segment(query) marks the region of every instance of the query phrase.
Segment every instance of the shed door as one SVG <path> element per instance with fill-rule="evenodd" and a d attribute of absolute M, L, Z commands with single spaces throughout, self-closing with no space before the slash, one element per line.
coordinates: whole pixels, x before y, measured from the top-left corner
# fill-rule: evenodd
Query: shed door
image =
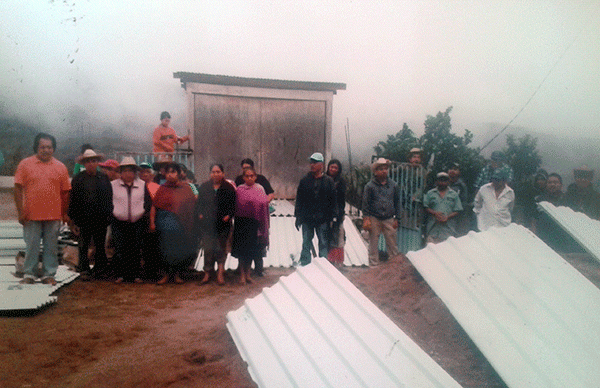
<path fill-rule="evenodd" d="M 239 161 L 247 157 L 254 159 L 257 170 L 268 178 L 276 192 L 277 197 L 291 198 L 295 196 L 297 184 L 301 177 L 308 172 L 308 157 L 314 152 L 325 152 L 326 101 L 302 100 L 266 99 L 199 94 L 195 94 L 194 129 L 194 140 L 196 176 L 200 182 L 207 180 L 209 164 L 216 162 L 224 164 L 226 177 L 232 179 L 240 173 Z"/>

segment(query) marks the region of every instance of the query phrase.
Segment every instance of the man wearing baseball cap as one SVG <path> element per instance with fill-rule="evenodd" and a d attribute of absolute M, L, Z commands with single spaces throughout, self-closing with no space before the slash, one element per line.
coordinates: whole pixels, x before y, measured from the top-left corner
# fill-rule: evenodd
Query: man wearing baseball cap
<path fill-rule="evenodd" d="M 97 154 L 93 149 L 87 149 L 76 161 L 86 168 L 72 178 L 72 186 L 68 214 L 71 220 L 71 227 L 72 231 L 79 234 L 79 260 L 78 269 L 81 280 L 88 280 L 92 277 L 99 278 L 107 276 L 108 264 L 105 247 L 107 228 L 110 223 L 113 209 L 112 194 L 112 187 L 108 176 L 98 169 L 98 164 L 103 158 L 103 154 Z M 93 271 L 90 271 L 88 252 L 92 239 L 95 247 L 95 263 Z"/>
<path fill-rule="evenodd" d="M 113 180 L 119 179 L 120 175 L 119 170 L 119 164 L 116 160 L 112 159 L 109 159 L 105 161 L 98 164 L 101 169 L 108 177 L 110 181 L 115 181 Z"/>
<path fill-rule="evenodd" d="M 311 262 L 311 251 L 312 241 L 315 233 L 317 234 L 319 247 L 319 256 L 327 258 L 328 252 L 328 228 L 333 219 L 333 213 L 335 205 L 334 184 L 333 179 L 324 173 L 324 158 L 321 153 L 317 152 L 311 155 L 309 159 L 310 163 L 310 171 L 306 176 L 301 179 L 297 191 L 295 207 L 295 214 L 296 220 L 295 224 L 297 229 L 302 228 L 303 243 L 300 258 L 300 264 L 304 266 Z"/>
<path fill-rule="evenodd" d="M 600 219 L 600 194 L 594 189 L 592 184 L 594 171 L 586 165 L 585 165 L 578 168 L 574 169 L 574 176 L 575 182 L 567 187 L 567 191 L 565 195 L 565 204 L 575 211 L 583 213 L 594 219 Z"/>
<path fill-rule="evenodd" d="M 452 236 L 456 237 L 457 233 L 456 218 L 463 209 L 461 201 L 457 192 L 449 188 L 450 178 L 446 172 L 439 172 L 436 178 L 436 188 L 429 190 L 424 197 L 423 203 L 426 212 L 430 214 L 426 228 L 427 242 L 436 243 L 441 242 Z"/>

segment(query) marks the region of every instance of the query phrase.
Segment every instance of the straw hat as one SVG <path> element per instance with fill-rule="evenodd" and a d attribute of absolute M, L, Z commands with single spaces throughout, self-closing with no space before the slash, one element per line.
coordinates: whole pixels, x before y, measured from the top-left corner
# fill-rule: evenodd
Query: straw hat
<path fill-rule="evenodd" d="M 389 166 L 391 163 L 390 161 L 384 158 L 379 158 L 373 162 L 371 168 L 372 172 L 373 172 L 380 166 L 385 165 Z"/>
<path fill-rule="evenodd" d="M 129 156 L 125 156 L 121 161 L 119 165 L 119 169 L 122 170 L 124 166 L 125 167 L 129 167 L 133 166 L 136 170 L 140 168 L 139 167 L 135 161 L 133 157 Z"/>
<path fill-rule="evenodd" d="M 82 164 L 86 161 L 91 159 L 95 159 L 99 161 L 103 159 L 104 155 L 100 153 L 96 153 L 95 151 L 91 149 L 86 149 L 83 154 L 79 156 L 76 160 L 77 163 Z"/>

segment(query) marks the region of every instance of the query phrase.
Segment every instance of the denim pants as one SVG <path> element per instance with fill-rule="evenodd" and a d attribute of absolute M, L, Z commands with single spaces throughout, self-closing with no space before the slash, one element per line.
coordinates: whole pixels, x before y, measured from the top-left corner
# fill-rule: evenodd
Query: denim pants
<path fill-rule="evenodd" d="M 329 244 L 328 237 L 328 225 L 325 223 L 316 225 L 304 223 L 302 225 L 302 236 L 303 238 L 302 249 L 300 257 L 300 265 L 306 265 L 310 263 L 312 258 L 311 251 L 312 242 L 315 232 L 316 232 L 318 240 L 318 251 L 319 257 L 328 257 L 328 248 Z"/>
<path fill-rule="evenodd" d="M 26 247 L 25 255 L 24 274 L 26 278 L 35 278 L 37 277 L 40 248 L 40 239 L 43 243 L 42 259 L 43 265 L 43 273 L 42 278 L 55 277 L 58 266 L 58 259 L 57 255 L 58 245 L 58 237 L 61 221 L 59 220 L 50 220 L 48 221 L 27 221 L 23 227 L 23 234 Z"/>
<path fill-rule="evenodd" d="M 372 223 L 371 230 L 369 233 L 369 245 L 368 249 L 369 261 L 369 266 L 375 266 L 380 263 L 378 245 L 379 241 L 379 237 L 382 233 L 385 239 L 388 253 L 390 258 L 398 256 L 399 252 L 397 246 L 397 229 L 393 228 L 394 219 L 390 218 L 385 220 L 381 220 L 374 217 L 370 217 Z"/>

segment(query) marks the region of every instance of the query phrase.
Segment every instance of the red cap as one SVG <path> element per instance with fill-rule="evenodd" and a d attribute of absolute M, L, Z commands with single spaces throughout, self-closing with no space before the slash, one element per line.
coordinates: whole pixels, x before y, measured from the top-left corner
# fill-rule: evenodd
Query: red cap
<path fill-rule="evenodd" d="M 100 163 L 99 162 L 99 166 L 104 167 L 117 168 L 119 167 L 119 163 L 117 161 L 112 159 L 109 159 L 105 161 Z"/>

